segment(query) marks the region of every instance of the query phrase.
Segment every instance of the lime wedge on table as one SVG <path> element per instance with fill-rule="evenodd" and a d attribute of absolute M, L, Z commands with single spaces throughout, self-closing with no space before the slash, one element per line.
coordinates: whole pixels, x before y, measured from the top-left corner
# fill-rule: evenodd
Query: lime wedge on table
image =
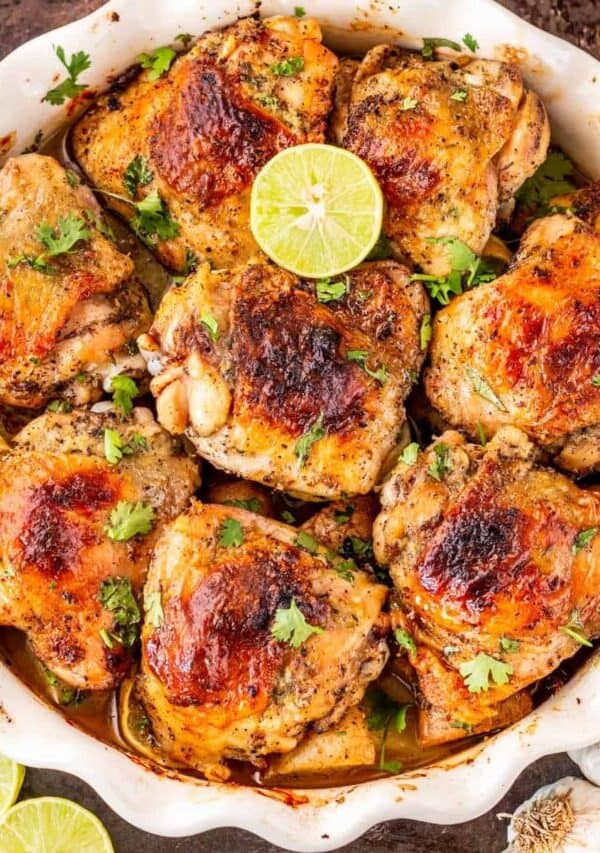
<path fill-rule="evenodd" d="M 17 799 L 24 779 L 25 771 L 24 767 L 5 757 L 0 754 L 0 815 L 10 808 Z"/>
<path fill-rule="evenodd" d="M 284 149 L 269 161 L 258 174 L 252 187 L 250 224 L 254 237 L 265 253 L 280 266 L 304 277 L 321 278 L 337 275 L 357 265 L 367 256 L 380 236 L 383 213 L 383 197 L 376 179 L 367 164 L 349 151 L 325 144 L 306 144 Z"/>
<path fill-rule="evenodd" d="M 0 853 L 115 853 L 110 838 L 101 822 L 91 813 L 77 804 L 68 800 L 52 797 L 42 797 L 22 801 L 7 811 L 0 819 Z"/>

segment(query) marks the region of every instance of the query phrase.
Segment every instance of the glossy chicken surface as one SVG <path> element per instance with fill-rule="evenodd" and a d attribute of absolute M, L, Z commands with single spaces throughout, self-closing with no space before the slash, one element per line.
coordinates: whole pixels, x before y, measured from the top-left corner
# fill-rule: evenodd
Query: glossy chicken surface
<path fill-rule="evenodd" d="M 150 80 L 151 72 L 146 72 L 125 88 L 100 98 L 74 129 L 72 141 L 75 155 L 95 186 L 119 195 L 124 193 L 123 177 L 134 157 L 145 157 L 153 179 L 143 187 L 140 197 L 157 190 L 179 228 L 179 235 L 167 240 L 152 240 L 152 246 L 160 260 L 176 270 L 189 269 L 189 257 L 208 260 L 218 268 L 243 263 L 259 251 L 248 225 L 250 184 L 262 166 L 278 151 L 303 142 L 323 142 L 338 59 L 321 44 L 321 29 L 314 19 L 279 17 L 261 21 L 249 17 L 221 31 L 205 34 L 186 55 L 176 60 L 169 72 L 158 80 Z M 109 204 L 129 219 L 134 213 L 132 206 L 109 197 Z"/>
<path fill-rule="evenodd" d="M 317 298 L 319 284 L 306 282 L 271 265 L 254 264 L 238 271 L 213 273 L 205 266 L 164 297 L 149 333 L 137 341 L 154 377 L 150 388 L 157 399 L 158 420 L 172 433 L 185 433 L 201 455 L 216 466 L 275 488 L 318 497 L 370 492 L 404 420 L 403 402 L 425 357 L 420 345 L 420 325 L 429 306 L 419 282 L 411 282 L 406 269 L 392 261 L 365 264 L 341 279 L 346 293 L 325 304 Z"/>
<path fill-rule="evenodd" d="M 89 191 L 72 186 L 64 169 L 52 158 L 35 154 L 26 154 L 8 161 L 0 171 L 0 403 L 36 409 L 58 394 L 79 405 L 101 397 L 103 381 L 112 374 L 127 371 L 131 376 L 143 372 L 143 361 L 128 351 L 127 347 L 151 322 L 145 294 L 135 278 L 132 261 L 118 250 L 98 229 L 102 227 L 97 204 Z M 68 219 L 79 222 L 87 235 L 67 252 L 48 259 L 37 232 L 46 226 L 55 231 Z M 31 266 L 37 258 L 39 269 Z"/>
<path fill-rule="evenodd" d="M 462 56 L 432 60 L 391 45 L 380 45 L 370 50 L 361 62 L 346 59 L 340 69 L 332 128 L 333 139 L 365 160 L 377 176 L 388 205 L 383 227 L 398 257 L 407 257 L 430 274 L 443 275 L 449 273 L 448 250 L 438 239 L 453 236 L 463 241 L 480 256 L 495 223 L 499 206 L 511 199 L 517 189 L 544 159 L 549 142 L 549 124 L 543 104 L 537 95 L 524 89 L 519 69 L 512 65 Z"/>
<path fill-rule="evenodd" d="M 583 472 L 599 466 L 600 389 L 597 378 L 600 373 L 600 233 L 575 217 L 559 214 L 535 221 L 526 232 L 512 266 L 504 276 L 459 296 L 435 316 L 430 354 L 432 363 L 425 376 L 426 393 L 434 406 L 449 422 L 475 435 L 479 422 L 488 436 L 506 423 L 515 425 L 553 453 L 561 452 L 557 462 L 568 469 Z"/>
<path fill-rule="evenodd" d="M 378 625 L 387 589 L 373 583 L 366 574 L 356 569 L 348 580 L 340 575 L 316 542 L 310 554 L 297 539 L 298 530 L 237 508 L 197 503 L 168 527 L 156 547 L 144 594 L 146 614 L 142 637 L 142 668 L 138 686 L 158 744 L 172 758 L 203 771 L 209 778 L 224 779 L 230 774 L 225 759 L 241 759 L 259 763 L 265 754 L 290 752 L 306 732 L 327 730 L 361 699 L 369 681 L 378 676 L 388 656 L 384 625 Z M 293 605 L 301 611 L 301 618 L 312 630 L 300 643 L 276 636 L 276 622 Z M 237 526 L 235 541 L 228 537 L 232 523 Z"/>
<path fill-rule="evenodd" d="M 549 673 L 600 633 L 599 598 L 600 538 L 596 536 L 600 522 L 599 494 L 582 490 L 565 477 L 539 464 L 539 452 L 523 433 L 511 427 L 501 429 L 485 448 L 467 443 L 459 433 L 447 431 L 410 465 L 400 462 L 382 492 L 382 511 L 374 526 L 374 549 L 378 561 L 389 566 L 397 597 L 391 612 L 393 622 L 412 637 L 416 646 L 409 654 L 423 699 L 419 732 L 424 743 L 442 742 L 503 725 L 528 711 L 532 702 L 521 690 Z"/>
<path fill-rule="evenodd" d="M 127 422 L 110 412 L 100 414 L 81 409 L 70 414 L 47 413 L 35 420 L 16 437 L 12 452 L 3 452 L 0 463 L 0 624 L 25 631 L 37 657 L 52 673 L 73 687 L 92 690 L 105 689 L 116 685 L 131 664 L 131 648 L 119 639 L 115 613 L 101 601 L 104 582 L 128 578 L 134 595 L 141 591 L 153 546 L 165 523 L 183 510 L 199 482 L 196 465 L 176 449 L 172 439 L 156 423 L 148 409 L 136 409 Z M 145 503 L 155 509 L 151 531 L 125 541 L 114 541 L 107 532 L 112 512 L 121 501 Z M 119 431 L 125 445 L 137 436 L 137 450 L 111 465 L 104 455 L 104 430 Z"/>

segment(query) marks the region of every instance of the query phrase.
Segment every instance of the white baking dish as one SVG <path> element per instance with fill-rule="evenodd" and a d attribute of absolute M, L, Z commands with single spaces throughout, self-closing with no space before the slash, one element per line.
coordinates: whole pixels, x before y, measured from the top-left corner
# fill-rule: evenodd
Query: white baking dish
<path fill-rule="evenodd" d="M 600 657 L 594 656 L 560 692 L 526 718 L 477 747 L 429 768 L 353 787 L 285 794 L 204 782 L 158 772 L 74 728 L 30 692 L 0 661 L 0 751 L 28 765 L 65 770 L 84 779 L 125 819 L 149 832 L 180 837 L 224 825 L 246 828 L 287 849 L 302 851 L 331 850 L 353 839 L 374 824 L 394 817 L 442 823 L 470 820 L 495 805 L 525 766 L 545 754 L 582 747 L 600 739 Z M 600 63 L 577 49 L 530 26 L 489 0 L 300 0 L 303 7 L 321 20 L 331 45 L 346 50 L 394 38 L 412 46 L 418 44 L 417 36 L 444 36 L 458 41 L 468 30 L 478 39 L 482 56 L 519 59 L 529 83 L 542 94 L 549 109 L 555 138 L 590 177 L 600 177 Z M 227 24 L 254 11 L 253 0 L 113 0 L 87 18 L 27 43 L 0 64 L 0 159 L 31 144 L 40 130 L 45 139 L 65 121 L 67 107 L 52 107 L 41 99 L 62 73 L 52 47 L 61 44 L 68 55 L 81 49 L 91 54 L 92 66 L 81 78 L 93 88 L 102 89 L 110 76 L 127 67 L 138 53 L 171 41 L 180 32 L 194 33 Z M 263 0 L 261 14 L 291 13 L 298 0 Z"/>

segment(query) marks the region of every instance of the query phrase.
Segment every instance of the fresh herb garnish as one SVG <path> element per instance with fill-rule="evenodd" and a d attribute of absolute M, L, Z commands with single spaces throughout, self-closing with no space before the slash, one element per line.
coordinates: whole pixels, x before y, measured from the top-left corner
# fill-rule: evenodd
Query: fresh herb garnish
<path fill-rule="evenodd" d="M 333 516 L 334 521 L 338 527 L 348 522 L 352 518 L 354 511 L 354 506 L 347 504 L 343 510 L 338 510 L 334 511 Z"/>
<path fill-rule="evenodd" d="M 138 187 L 145 186 L 151 182 L 153 178 L 153 173 L 149 166 L 147 158 L 142 155 L 138 155 L 131 160 L 123 175 L 123 183 L 125 188 L 132 198 L 136 197 Z"/>
<path fill-rule="evenodd" d="M 462 41 L 463 43 L 470 51 L 475 52 L 479 49 L 479 44 L 475 37 L 469 33 L 467 33 L 463 36 Z"/>
<path fill-rule="evenodd" d="M 474 659 L 465 662 L 459 666 L 459 671 L 464 680 L 469 692 L 476 693 L 488 690 L 491 685 L 490 680 L 496 685 L 503 685 L 507 683 L 513 672 L 512 666 L 496 659 L 485 653 L 479 653 Z"/>
<path fill-rule="evenodd" d="M 308 456 L 313 445 L 325 437 L 326 433 L 323 423 L 323 413 L 321 413 L 317 419 L 310 427 L 297 441 L 295 445 L 294 452 L 296 456 L 299 460 L 300 466 L 303 466 Z"/>
<path fill-rule="evenodd" d="M 598 527 L 592 527 L 578 533 L 572 546 L 572 553 L 575 555 L 589 544 L 590 541 L 597 535 L 600 530 Z"/>
<path fill-rule="evenodd" d="M 296 57 L 291 57 L 271 65 L 269 70 L 276 76 L 284 76 L 286 77 L 295 75 L 304 69 L 304 59 L 301 55 Z"/>
<path fill-rule="evenodd" d="M 62 46 L 56 46 L 54 49 L 56 55 L 61 63 L 66 69 L 69 76 L 54 88 L 48 91 L 42 100 L 54 105 L 62 105 L 66 99 L 71 99 L 87 88 L 87 84 L 81 84 L 77 82 L 80 74 L 91 67 L 90 55 L 82 51 L 72 54 L 71 59 L 67 62 L 64 50 Z"/>
<path fill-rule="evenodd" d="M 132 647 L 137 640 L 141 616 L 140 611 L 133 592 L 130 579 L 122 577 L 104 579 L 100 588 L 99 599 L 102 605 L 113 613 L 114 622 L 111 634 L 117 637 L 125 647 Z"/>
<path fill-rule="evenodd" d="M 456 89 L 452 94 L 449 99 L 459 102 L 464 102 L 467 100 L 468 94 L 467 90 L 463 89 Z"/>
<path fill-rule="evenodd" d="M 389 238 L 383 233 L 381 233 L 375 244 L 369 253 L 366 259 L 368 261 L 382 260 L 390 258 L 392 255 L 392 247 Z M 368 292 L 369 297 L 372 292 Z"/>
<path fill-rule="evenodd" d="M 52 227 L 47 223 L 40 224 L 36 231 L 36 237 L 45 249 L 43 253 L 37 256 L 29 256 L 21 255 L 8 261 L 7 265 L 11 268 L 23 263 L 42 273 L 53 274 L 57 271 L 49 264 L 47 260 L 66 254 L 72 254 L 77 244 L 82 241 L 89 239 L 91 235 L 84 219 L 70 212 L 68 215 L 59 219 L 56 226 Z"/>
<path fill-rule="evenodd" d="M 296 521 L 295 516 L 288 510 L 283 510 L 280 514 L 281 519 L 286 523 L 290 525 L 294 525 Z"/>
<path fill-rule="evenodd" d="M 536 217 L 542 216 L 549 212 L 551 208 L 550 202 L 554 197 L 572 192 L 576 187 L 572 179 L 574 172 L 574 166 L 567 156 L 559 151 L 551 151 L 545 160 L 531 177 L 527 179 L 516 193 L 515 197 L 520 206 Z"/>
<path fill-rule="evenodd" d="M 177 55 L 176 51 L 167 46 L 157 48 L 150 53 L 142 53 L 137 56 L 137 62 L 139 62 L 142 68 L 148 70 L 148 80 L 153 81 L 158 79 L 168 71 L 173 61 Z"/>
<path fill-rule="evenodd" d="M 214 342 L 218 340 L 219 336 L 219 328 L 218 323 L 214 316 L 207 311 L 203 311 L 201 315 L 200 320 L 201 324 L 206 328 L 212 341 Z"/>
<path fill-rule="evenodd" d="M 591 384 L 595 387 L 600 387 L 600 373 L 599 375 L 595 375 L 591 380 Z"/>
<path fill-rule="evenodd" d="M 133 409 L 133 398 L 139 395 L 139 390 L 137 385 L 133 379 L 123 374 L 119 374 L 112 377 L 110 381 L 110 388 L 113 393 L 113 406 L 125 416 L 129 416 Z"/>
<path fill-rule="evenodd" d="M 422 319 L 420 329 L 420 346 L 421 350 L 426 350 L 430 341 L 432 336 L 431 315 L 429 314 L 425 314 Z"/>
<path fill-rule="evenodd" d="M 244 540 L 243 528 L 240 522 L 236 519 L 228 517 L 221 524 L 219 531 L 219 535 L 218 542 L 221 547 L 230 548 L 238 548 L 243 544 Z"/>
<path fill-rule="evenodd" d="M 65 400 L 57 400 L 50 401 L 45 411 L 56 413 L 69 414 L 74 409 L 71 403 Z"/>
<path fill-rule="evenodd" d="M 275 613 L 275 618 L 270 631 L 277 641 L 288 643 L 293 648 L 298 648 L 313 635 L 324 633 L 321 627 L 309 624 L 293 597 L 288 608 L 278 608 Z"/>
<path fill-rule="evenodd" d="M 505 652 L 511 654 L 518 652 L 520 645 L 519 641 L 513 639 L 505 636 L 500 638 L 499 643 L 499 648 L 501 652 Z"/>
<path fill-rule="evenodd" d="M 327 303 L 341 299 L 349 291 L 349 278 L 346 276 L 344 280 L 340 279 L 333 281 L 329 278 L 321 279 L 316 282 L 316 295 L 319 302 L 323 303 Z"/>
<path fill-rule="evenodd" d="M 394 636 L 399 647 L 407 651 L 411 655 L 415 655 L 417 651 L 416 643 L 410 633 L 403 629 L 396 629 L 394 632 Z"/>
<path fill-rule="evenodd" d="M 372 541 L 363 539 L 355 536 L 349 537 L 350 541 L 351 551 L 358 561 L 365 561 L 371 559 L 373 556 L 373 552 Z"/>
<path fill-rule="evenodd" d="M 160 627 L 164 621 L 164 612 L 162 604 L 162 597 L 160 591 L 155 591 L 151 592 L 146 592 L 144 600 L 144 608 L 147 621 L 154 627 Z"/>
<path fill-rule="evenodd" d="M 132 206 L 136 212 L 131 221 L 131 226 L 142 240 L 153 242 L 155 238 L 165 240 L 177 237 L 181 231 L 178 223 L 172 219 L 164 202 L 156 189 L 138 202 L 119 194 L 96 187 L 97 192 L 125 203 Z"/>
<path fill-rule="evenodd" d="M 127 541 L 137 535 L 145 535 L 151 531 L 155 516 L 153 507 L 142 502 L 120 501 L 110 514 L 109 523 L 106 528 L 107 535 L 114 541 Z"/>
<path fill-rule="evenodd" d="M 263 514 L 261 503 L 255 496 L 249 499 L 232 499 L 223 501 L 223 504 L 229 506 L 246 510 L 258 514 Z"/>
<path fill-rule="evenodd" d="M 435 238 L 427 238 L 427 242 L 433 245 L 446 245 L 450 256 L 451 270 L 446 276 L 438 276 L 420 273 L 413 274 L 410 280 L 418 280 L 423 282 L 431 297 L 437 300 L 439 304 L 444 306 L 448 304 L 452 295 L 459 295 L 465 290 L 483 283 L 491 281 L 497 277 L 497 272 L 484 260 L 480 258 L 462 241 L 455 237 L 450 236 Z"/>
<path fill-rule="evenodd" d="M 501 411 L 506 412 L 508 411 L 506 407 L 502 401 L 487 382 L 476 370 L 467 365 L 465 372 L 476 394 L 492 404 Z"/>
<path fill-rule="evenodd" d="M 104 455 L 108 462 L 113 465 L 117 465 L 121 460 L 124 455 L 132 455 L 137 452 L 147 449 L 147 440 L 141 435 L 136 432 L 128 443 L 124 443 L 123 438 L 117 430 L 106 428 L 104 431 Z"/>
<path fill-rule="evenodd" d="M 428 472 L 431 477 L 441 482 L 452 468 L 450 454 L 450 449 L 448 445 L 442 442 L 438 442 L 434 447 L 435 461 L 428 467 Z"/>
<path fill-rule="evenodd" d="M 294 15 L 299 18 L 304 17 L 306 14 L 304 7 L 300 6 L 295 6 L 294 9 Z"/>
<path fill-rule="evenodd" d="M 389 374 L 387 369 L 384 364 L 374 371 L 368 367 L 367 362 L 369 355 L 368 351 L 364 350 L 348 350 L 345 357 L 350 361 L 357 363 L 366 374 L 378 382 L 382 385 L 386 384 L 389 378 Z"/>
<path fill-rule="evenodd" d="M 569 624 L 560 627 L 561 632 L 580 644 L 587 647 L 593 647 L 592 642 L 583 634 L 583 624 L 578 610 L 574 609 L 570 615 Z"/>
<path fill-rule="evenodd" d="M 87 691 L 80 690 L 72 687 L 66 684 L 60 679 L 50 670 L 45 667 L 45 676 L 48 685 L 55 689 L 59 704 L 63 706 L 77 706 L 86 699 L 88 695 Z"/>
<path fill-rule="evenodd" d="M 416 442 L 411 442 L 404 448 L 399 456 L 399 460 L 405 464 L 411 466 L 415 464 L 417 460 L 419 451 L 419 444 Z"/>
<path fill-rule="evenodd" d="M 484 429 L 482 424 L 479 420 L 476 426 L 479 441 L 482 447 L 485 447 L 487 444 L 487 440 Z"/>
<path fill-rule="evenodd" d="M 461 52 L 461 46 L 457 42 L 444 38 L 437 38 L 434 37 L 430 38 L 422 38 L 423 44 L 421 52 L 423 57 L 430 60 L 434 58 L 434 52 L 437 48 L 446 47 L 458 52 Z"/>
<path fill-rule="evenodd" d="M 473 730 L 473 726 L 469 723 L 464 721 L 458 720 L 454 720 L 449 724 L 453 728 L 460 729 L 464 730 L 467 734 L 471 734 Z"/>
<path fill-rule="evenodd" d="M 317 553 L 319 545 L 316 539 L 306 531 L 300 530 L 295 539 L 295 544 L 302 549 L 313 555 Z"/>
<path fill-rule="evenodd" d="M 394 727 L 399 734 L 406 729 L 406 714 L 411 704 L 398 704 L 382 691 L 376 688 L 369 688 L 366 695 L 366 700 L 369 707 L 369 712 L 366 719 L 369 730 L 381 732 L 381 745 L 378 765 L 380 769 L 392 773 L 398 772 L 401 767 L 400 761 L 386 761 L 386 754 L 387 739 L 390 727 Z"/>
<path fill-rule="evenodd" d="M 194 37 L 192 34 L 184 32 L 179 34 L 175 36 L 175 41 L 181 42 L 184 48 L 187 48 L 189 44 L 190 44 Z"/>
<path fill-rule="evenodd" d="M 80 181 L 78 176 L 72 169 L 66 168 L 65 172 L 68 184 L 71 188 L 75 188 L 79 186 Z"/>
<path fill-rule="evenodd" d="M 417 99 L 412 98 L 408 96 L 403 99 L 401 106 L 401 111 L 408 111 L 413 110 L 417 107 L 418 103 Z"/>

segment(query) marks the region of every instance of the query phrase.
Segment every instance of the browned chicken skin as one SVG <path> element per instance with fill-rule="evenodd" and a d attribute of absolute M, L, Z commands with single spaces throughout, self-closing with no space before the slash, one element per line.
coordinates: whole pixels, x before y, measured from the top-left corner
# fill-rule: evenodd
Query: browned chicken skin
<path fill-rule="evenodd" d="M 195 464 L 176 450 L 172 439 L 157 425 L 148 409 L 136 409 L 127 422 L 110 413 L 96 414 L 82 409 L 68 415 L 47 413 L 31 423 L 16 437 L 13 450 L 0 457 L 0 624 L 13 626 L 25 632 L 39 660 L 63 681 L 78 688 L 96 690 L 116 685 L 131 663 L 130 649 L 115 636 L 115 614 L 101 602 L 102 584 L 110 579 L 129 579 L 134 594 L 141 591 L 152 547 L 165 522 L 184 509 L 199 480 Z M 154 508 L 155 516 L 151 533 L 124 541 L 113 541 L 105 532 L 112 512 L 120 501 L 142 502 Z M 144 438 L 146 446 L 111 466 L 103 455 L 104 429 L 118 430 L 125 444 L 136 435 Z"/>
<path fill-rule="evenodd" d="M 431 364 L 425 375 L 425 389 L 433 405 L 449 422 L 475 435 L 479 423 L 488 435 L 507 423 L 517 426 L 553 453 L 561 452 L 556 462 L 573 471 L 586 472 L 600 464 L 600 388 L 597 384 L 600 373 L 600 234 L 573 216 L 555 215 L 535 221 L 528 229 L 509 272 L 497 279 L 459 296 L 436 315 L 430 352 Z"/>
<path fill-rule="evenodd" d="M 144 195 L 157 189 L 180 228 L 179 237 L 152 244 L 160 260 L 170 267 L 183 270 L 191 254 L 220 268 L 242 263 L 259 251 L 248 226 L 249 193 L 254 176 L 273 155 L 284 148 L 306 142 L 323 142 L 337 60 L 334 54 L 321 45 L 320 25 L 314 19 L 281 17 L 263 20 L 245 19 L 222 31 L 205 34 L 186 55 L 177 60 L 167 75 L 153 82 L 146 72 L 123 91 L 102 96 L 77 125 L 73 134 L 73 149 L 78 160 L 97 188 L 123 195 L 123 175 L 135 156 L 145 156 L 154 179 L 143 188 Z M 127 218 L 133 216 L 132 207 L 110 198 L 109 203 Z M 277 68 L 287 61 L 303 66 L 293 73 L 279 73 Z"/>
<path fill-rule="evenodd" d="M 126 347 L 151 323 L 146 297 L 134 276 L 133 263 L 96 229 L 99 222 L 97 205 L 89 191 L 71 186 L 65 171 L 53 158 L 28 153 L 10 160 L 0 171 L 0 403 L 31 408 L 40 407 L 57 394 L 79 404 L 98 399 L 102 393 L 102 383 L 112 374 L 126 371 L 133 376 L 143 371 L 143 362 L 138 355 L 131 355 Z M 36 235 L 40 226 L 48 225 L 55 230 L 59 221 L 76 216 L 86 228 L 90 237 L 75 244 L 72 250 L 48 261 L 46 272 L 33 268 L 23 259 L 43 257 L 44 247 Z"/>
<path fill-rule="evenodd" d="M 309 283 L 271 265 L 256 264 L 233 272 L 212 273 L 203 266 L 179 288 L 172 288 L 162 301 L 150 333 L 138 341 L 149 364 L 160 423 L 173 433 L 186 433 L 202 456 L 218 467 L 282 490 L 318 497 L 370 492 L 404 420 L 403 402 L 424 359 L 419 340 L 420 327 L 428 301 L 419 283 L 410 281 L 406 270 L 394 261 L 365 264 L 345 276 L 346 294 L 325 304 L 317 300 L 317 283 Z M 303 435 L 311 440 L 301 455 L 299 448 Z"/>
<path fill-rule="evenodd" d="M 600 635 L 598 604 L 600 553 L 600 500 L 597 494 L 581 490 L 562 475 L 537 465 L 538 451 L 522 432 L 509 427 L 500 430 L 485 448 L 467 443 L 457 432 L 446 432 L 411 465 L 400 462 L 382 492 L 382 511 L 373 528 L 376 559 L 388 566 L 398 597 L 392 619 L 413 637 L 417 651 L 410 655 L 425 703 L 420 732 L 425 742 L 442 741 L 498 726 L 527 711 L 531 704 L 519 691 L 543 677 L 580 648 L 580 640 Z M 469 669 L 480 654 L 478 672 L 485 677 L 479 692 L 469 688 Z"/>
<path fill-rule="evenodd" d="M 389 654 L 378 621 L 387 591 L 356 570 L 349 580 L 339 575 L 322 550 L 311 554 L 297 543 L 295 529 L 237 508 L 196 503 L 167 529 L 157 545 L 145 589 L 146 618 L 142 637 L 141 695 L 159 745 L 173 759 L 200 769 L 211 778 L 227 778 L 229 772 L 222 760 L 230 758 L 259 762 L 265 754 L 290 752 L 307 730 L 325 731 L 360 701 L 369 681 L 378 676 Z M 320 629 L 296 646 L 272 634 L 279 610 L 290 609 L 293 601 L 308 625 Z M 231 522 L 239 524 L 239 538 L 232 544 L 222 533 Z"/>
<path fill-rule="evenodd" d="M 370 165 L 379 180 L 388 205 L 383 227 L 397 255 L 410 258 L 428 273 L 443 275 L 449 272 L 447 247 L 427 241 L 452 236 L 460 239 L 480 256 L 493 228 L 499 205 L 508 200 L 544 159 L 549 142 L 549 123 L 539 96 L 525 90 L 517 66 L 465 57 L 432 61 L 393 45 L 380 45 L 370 50 L 360 63 L 346 59 L 341 66 L 332 125 L 334 140 L 360 156 Z"/>

